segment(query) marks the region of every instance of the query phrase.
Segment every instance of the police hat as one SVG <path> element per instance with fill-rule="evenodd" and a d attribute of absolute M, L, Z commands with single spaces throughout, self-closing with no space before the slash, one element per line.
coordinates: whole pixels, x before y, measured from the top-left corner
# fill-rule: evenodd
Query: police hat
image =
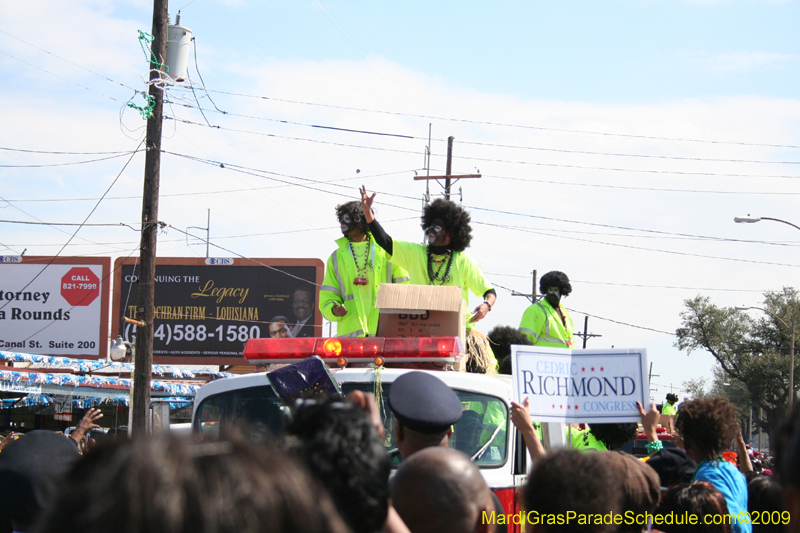
<path fill-rule="evenodd" d="M 423 372 L 411 372 L 401 376 L 393 382 L 389 391 L 388 398 L 390 408 L 401 425 L 415 431 L 426 434 L 441 433 L 460 420 L 463 411 L 461 402 L 451 388 L 438 378 Z"/>

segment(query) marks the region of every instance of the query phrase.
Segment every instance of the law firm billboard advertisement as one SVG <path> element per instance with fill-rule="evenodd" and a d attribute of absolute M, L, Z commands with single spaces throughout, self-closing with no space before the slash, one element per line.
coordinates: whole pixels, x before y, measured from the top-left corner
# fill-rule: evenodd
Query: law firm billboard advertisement
<path fill-rule="evenodd" d="M 245 343 L 250 338 L 322 336 L 322 317 L 318 310 L 318 288 L 323 279 L 324 265 L 320 259 L 206 258 L 158 258 L 156 263 L 153 355 L 155 363 L 216 364 L 247 364 L 242 355 Z M 139 270 L 136 258 L 119 258 L 115 263 L 115 284 L 111 333 L 116 336 L 120 331 L 125 340 L 132 341 L 137 327 L 129 322 L 120 329 L 122 316 L 138 319 L 137 306 Z"/>
<path fill-rule="evenodd" d="M 105 358 L 109 348 L 108 325 L 111 258 L 19 256 L 0 256 L 0 350 L 40 355 L 75 357 L 87 359 Z"/>

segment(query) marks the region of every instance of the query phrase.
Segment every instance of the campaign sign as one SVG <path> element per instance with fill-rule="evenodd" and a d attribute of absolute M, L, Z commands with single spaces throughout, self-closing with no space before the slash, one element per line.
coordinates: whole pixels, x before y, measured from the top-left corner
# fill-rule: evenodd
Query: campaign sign
<path fill-rule="evenodd" d="M 16 262 L 5 256 L 0 264 L 0 350 L 40 355 L 76 357 L 87 359 L 105 358 L 109 347 L 108 326 L 111 258 L 20 256 Z"/>
<path fill-rule="evenodd" d="M 649 384 L 646 372 L 647 364 L 646 349 L 576 350 L 522 346 L 512 346 L 513 389 L 515 401 L 521 402 L 528 397 L 531 419 L 544 422 L 587 423 L 613 423 L 640 422 L 636 401 L 648 406 Z"/>

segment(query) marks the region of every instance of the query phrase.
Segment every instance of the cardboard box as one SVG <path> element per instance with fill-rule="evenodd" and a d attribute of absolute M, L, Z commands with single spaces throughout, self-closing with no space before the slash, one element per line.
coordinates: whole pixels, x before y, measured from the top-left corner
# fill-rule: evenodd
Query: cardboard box
<path fill-rule="evenodd" d="M 389 337 L 459 336 L 462 342 L 462 346 L 466 346 L 466 303 L 462 297 L 462 287 L 450 286 L 410 285 L 396 284 L 380 284 L 377 297 L 376 306 L 380 311 L 377 336 Z"/>

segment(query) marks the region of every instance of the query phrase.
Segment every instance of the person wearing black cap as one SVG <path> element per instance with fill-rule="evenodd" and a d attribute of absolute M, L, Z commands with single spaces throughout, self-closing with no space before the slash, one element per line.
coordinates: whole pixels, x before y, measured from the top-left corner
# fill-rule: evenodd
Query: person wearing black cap
<path fill-rule="evenodd" d="M 457 396 L 445 383 L 432 375 L 422 372 L 410 372 L 401 376 L 392 383 L 388 396 L 389 406 L 395 417 L 395 438 L 400 455 L 404 460 L 420 449 L 435 446 L 448 446 L 453 424 L 460 420 L 462 413 L 462 405 Z"/>
<path fill-rule="evenodd" d="M 11 520 L 14 532 L 31 532 L 33 528 L 46 506 L 50 504 L 65 474 L 80 455 L 74 443 L 62 434 L 45 430 L 38 430 L 26 434 L 6 446 L 0 454 L 0 516 Z"/>
<path fill-rule="evenodd" d="M 679 399 L 677 395 L 673 393 L 668 393 L 666 396 L 666 403 L 662 406 L 661 413 L 663 415 L 668 415 L 667 423 L 668 427 L 668 432 L 672 433 L 674 430 L 674 419 L 677 412 L 676 405 Z"/>

